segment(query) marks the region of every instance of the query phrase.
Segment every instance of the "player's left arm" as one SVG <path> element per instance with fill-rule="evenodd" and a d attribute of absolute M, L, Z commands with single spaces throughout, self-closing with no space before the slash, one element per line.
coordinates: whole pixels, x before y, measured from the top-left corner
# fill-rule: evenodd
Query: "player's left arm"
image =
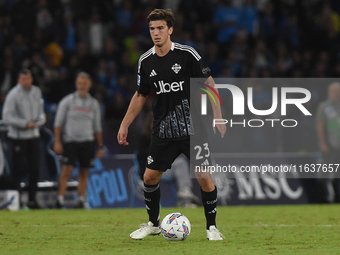
<path fill-rule="evenodd" d="M 205 84 L 209 85 L 210 86 L 218 93 L 217 87 L 216 89 L 215 87 L 215 83 L 211 75 L 211 71 L 210 69 L 204 62 L 197 52 L 192 48 L 188 51 L 190 51 L 192 73 L 191 73 L 193 77 L 202 78 L 206 78 Z M 214 119 L 222 119 L 222 115 L 221 106 L 219 101 L 218 99 L 215 105 L 215 103 L 211 97 L 209 97 L 210 102 L 212 107 Z M 226 130 L 226 125 L 224 124 L 216 124 L 215 128 L 213 125 L 213 130 L 216 135 L 216 128 L 216 126 L 220 133 L 222 138 L 224 137 Z"/>
<path fill-rule="evenodd" d="M 217 103 L 213 102 L 212 98 L 210 96 L 209 98 L 213 113 L 214 119 L 222 119 L 222 115 L 221 106 L 219 100 L 217 100 Z M 212 77 L 213 76 L 209 76 L 205 82 L 205 84 L 206 84 L 212 87 L 217 93 L 218 95 L 218 90 L 219 89 L 215 88 L 215 83 Z M 224 124 L 216 124 L 217 129 L 218 129 L 221 134 L 222 139 L 223 138 L 226 132 L 226 125 Z M 216 134 L 216 129 L 214 125 L 213 128 L 214 134 Z"/>
<path fill-rule="evenodd" d="M 96 132 L 95 134 L 95 138 L 98 145 L 98 147 L 96 155 L 97 158 L 101 158 L 103 155 L 103 143 L 102 132 Z"/>
<path fill-rule="evenodd" d="M 37 120 L 35 121 L 35 125 L 41 127 L 46 123 L 46 116 L 44 112 L 44 101 L 42 97 L 42 93 L 40 89 L 41 88 L 38 88 L 39 98 L 40 98 L 39 103 L 40 103 L 39 112 L 39 116 Z"/>

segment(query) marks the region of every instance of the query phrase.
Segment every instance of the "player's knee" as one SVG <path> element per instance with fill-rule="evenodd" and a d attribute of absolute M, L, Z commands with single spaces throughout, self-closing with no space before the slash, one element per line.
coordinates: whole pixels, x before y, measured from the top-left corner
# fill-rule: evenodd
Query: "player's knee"
<path fill-rule="evenodd" d="M 200 179 L 199 183 L 203 191 L 208 192 L 210 192 L 214 190 L 215 189 L 215 185 L 212 179 L 211 178 L 207 178 L 205 179 Z"/>
<path fill-rule="evenodd" d="M 87 177 L 88 175 L 88 169 L 84 168 L 81 168 L 80 167 L 79 172 L 80 177 Z"/>
<path fill-rule="evenodd" d="M 154 185 L 158 183 L 160 181 L 156 178 L 154 177 L 156 176 L 153 176 L 147 173 L 145 173 L 144 176 L 144 183 L 147 185 Z"/>
<path fill-rule="evenodd" d="M 71 175 L 73 170 L 73 166 L 64 166 L 62 170 L 61 176 L 59 176 L 63 179 L 67 179 L 68 181 L 68 179 Z"/>

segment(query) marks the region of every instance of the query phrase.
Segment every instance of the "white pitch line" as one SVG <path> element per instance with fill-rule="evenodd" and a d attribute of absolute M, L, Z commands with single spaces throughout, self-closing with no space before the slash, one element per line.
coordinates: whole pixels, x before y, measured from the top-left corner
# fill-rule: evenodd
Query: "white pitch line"
<path fill-rule="evenodd" d="M 260 223 L 261 224 L 249 225 L 222 225 L 225 227 L 340 227 L 340 225 L 332 225 L 328 224 L 318 225 L 305 225 L 285 224 L 279 224 L 271 225 Z M 114 224 L 96 225 L 46 225 L 23 225 L 19 224 L 16 226 L 21 227 L 64 227 L 77 228 L 98 227 L 120 227 Z M 134 227 L 137 225 L 128 225 L 124 224 L 124 227 Z M 195 224 L 196 225 L 190 225 L 193 227 L 198 228 L 199 226 Z M 0 225 L 0 227 L 5 227 L 5 225 Z"/>
<path fill-rule="evenodd" d="M 340 225 L 298 225 L 280 224 L 273 225 L 261 224 L 257 224 L 253 225 L 225 225 L 223 226 L 234 227 L 340 227 Z"/>

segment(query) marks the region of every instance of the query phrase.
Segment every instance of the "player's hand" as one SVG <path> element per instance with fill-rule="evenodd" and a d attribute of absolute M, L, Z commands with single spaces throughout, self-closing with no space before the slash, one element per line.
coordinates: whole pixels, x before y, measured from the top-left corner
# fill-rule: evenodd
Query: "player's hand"
<path fill-rule="evenodd" d="M 59 155 L 61 155 L 63 152 L 63 147 L 61 143 L 62 142 L 55 142 L 54 145 L 54 152 Z"/>
<path fill-rule="evenodd" d="M 213 125 L 213 130 L 215 135 L 216 133 L 216 126 L 217 128 L 218 129 L 220 133 L 222 138 L 223 138 L 226 132 L 226 130 L 227 128 L 225 124 L 216 124 L 215 127 Z"/>
<path fill-rule="evenodd" d="M 329 148 L 327 144 L 323 143 L 321 143 L 320 148 L 321 152 L 326 154 L 329 153 Z"/>
<path fill-rule="evenodd" d="M 126 140 L 128 133 L 128 128 L 123 127 L 121 126 L 118 133 L 117 138 L 119 144 L 125 146 L 129 145 L 129 144 Z"/>
<path fill-rule="evenodd" d="M 96 155 L 97 158 L 102 158 L 103 156 L 103 150 L 104 152 L 103 148 L 98 148 Z"/>
<path fill-rule="evenodd" d="M 36 127 L 35 123 L 33 122 L 29 122 L 28 121 L 27 126 L 28 129 L 32 129 Z"/>

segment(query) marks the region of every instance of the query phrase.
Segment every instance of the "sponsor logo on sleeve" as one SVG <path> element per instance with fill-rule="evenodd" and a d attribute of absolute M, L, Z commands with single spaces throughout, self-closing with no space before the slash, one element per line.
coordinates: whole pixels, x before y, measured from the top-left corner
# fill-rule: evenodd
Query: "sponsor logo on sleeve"
<path fill-rule="evenodd" d="M 208 67 L 206 67 L 202 69 L 202 73 L 205 74 L 206 74 L 212 70 Z"/>

